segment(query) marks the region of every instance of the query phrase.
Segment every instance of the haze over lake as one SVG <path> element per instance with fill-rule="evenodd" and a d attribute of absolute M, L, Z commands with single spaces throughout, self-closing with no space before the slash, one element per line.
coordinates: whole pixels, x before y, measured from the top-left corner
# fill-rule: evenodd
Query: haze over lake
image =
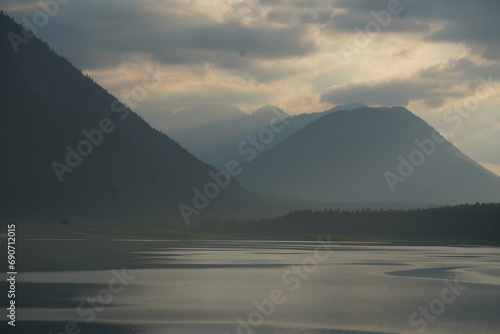
<path fill-rule="evenodd" d="M 21 240 L 19 244 L 23 266 L 18 277 L 18 328 L 56 333 L 63 332 L 69 320 L 76 322 L 76 328 L 89 333 L 284 333 L 414 333 L 425 328 L 426 333 L 494 333 L 500 324 L 500 285 L 499 248 L 483 246 L 406 246 L 369 243 L 345 243 L 309 241 L 222 241 L 218 240 L 180 241 L 114 240 L 108 242 L 84 240 Z M 428 308 L 427 317 L 419 314 L 419 308 Z M 269 303 L 272 294 L 280 303 Z"/>

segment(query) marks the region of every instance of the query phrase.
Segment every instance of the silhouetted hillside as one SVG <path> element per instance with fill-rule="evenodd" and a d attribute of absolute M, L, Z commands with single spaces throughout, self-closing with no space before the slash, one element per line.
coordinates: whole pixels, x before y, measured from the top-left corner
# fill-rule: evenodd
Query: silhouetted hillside
<path fill-rule="evenodd" d="M 20 43 L 17 55 L 9 41 L 9 36 L 23 36 L 21 27 L 3 12 L 0 16 L 0 71 L 1 82 L 0 117 L 0 155 L 2 159 L 0 170 L 0 214 L 3 218 L 22 219 L 41 219 L 45 217 L 64 217 L 67 222 L 76 219 L 82 221 L 163 221 L 168 218 L 180 219 L 178 203 L 192 203 L 194 187 L 202 187 L 211 180 L 208 173 L 215 170 L 196 158 L 167 136 L 155 130 L 137 115 L 116 101 L 114 97 L 62 57 L 53 52 L 47 44 L 36 38 L 27 39 L 27 43 Z M 236 210 L 245 211 L 247 194 L 234 180 L 224 192 L 211 202 L 206 211 L 221 215 L 232 214 Z M 72 150 L 82 153 L 77 158 Z M 81 141 L 94 142 L 91 146 Z M 70 153 L 70 164 L 65 160 Z"/>
<path fill-rule="evenodd" d="M 159 129 L 165 132 L 200 159 L 218 168 L 223 169 L 228 161 L 235 160 L 242 163 L 246 161 L 243 153 L 247 147 L 252 145 L 247 141 L 249 137 L 256 138 L 263 147 L 262 151 L 259 150 L 255 153 L 259 154 L 270 149 L 314 121 L 325 115 L 341 110 L 349 110 L 367 106 L 361 103 L 352 103 L 350 104 L 337 106 L 331 109 L 321 112 L 291 116 L 281 109 L 271 105 L 265 105 L 249 115 L 239 109 L 232 106 L 220 105 L 194 108 L 178 112 L 174 114 L 164 113 L 154 117 Z M 259 133 L 270 130 L 273 132 L 271 140 L 264 139 L 265 143 L 259 137 Z"/>
<path fill-rule="evenodd" d="M 307 113 L 295 115 L 286 118 L 284 125 L 279 131 L 273 131 L 273 140 L 266 144 L 264 150 L 258 154 L 260 154 L 272 148 L 277 145 L 303 128 L 322 117 L 335 112 L 343 110 L 351 110 L 363 107 L 368 107 L 367 105 L 356 102 L 351 104 L 340 105 L 322 112 Z M 233 158 L 244 163 L 245 157 L 240 154 L 234 154 Z M 265 127 L 272 130 L 272 126 L 267 126 Z M 254 136 L 258 136 L 258 132 L 253 134 Z M 259 128 L 259 132 L 264 130 Z"/>
<path fill-rule="evenodd" d="M 315 200 L 346 202 L 373 202 L 451 204 L 500 201 L 500 179 L 466 156 L 442 137 L 429 125 L 406 109 L 399 107 L 389 108 L 361 108 L 350 111 L 339 111 L 325 115 L 304 128 L 270 150 L 260 155 L 253 161 L 244 166 L 244 171 L 238 178 L 249 189 L 285 196 Z"/>

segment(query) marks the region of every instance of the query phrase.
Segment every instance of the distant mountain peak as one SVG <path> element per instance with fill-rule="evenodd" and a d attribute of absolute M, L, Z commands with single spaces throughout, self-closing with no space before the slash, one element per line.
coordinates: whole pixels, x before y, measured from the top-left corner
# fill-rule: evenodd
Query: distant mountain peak
<path fill-rule="evenodd" d="M 317 118 L 276 145 L 258 156 L 246 166 L 239 179 L 247 189 L 279 195 L 323 201 L 451 204 L 498 201 L 500 197 L 500 183 L 497 178 L 438 135 L 437 131 L 423 120 L 404 107 L 375 108 L 361 107 L 352 111 L 344 109 L 320 114 Z M 387 178 L 388 174 L 400 177 L 396 185 Z"/>
<path fill-rule="evenodd" d="M 256 110 L 252 113 L 253 116 L 262 115 L 269 115 L 276 112 L 277 111 L 288 116 L 290 116 L 290 115 L 280 108 L 277 107 L 270 104 L 267 104 Z"/>

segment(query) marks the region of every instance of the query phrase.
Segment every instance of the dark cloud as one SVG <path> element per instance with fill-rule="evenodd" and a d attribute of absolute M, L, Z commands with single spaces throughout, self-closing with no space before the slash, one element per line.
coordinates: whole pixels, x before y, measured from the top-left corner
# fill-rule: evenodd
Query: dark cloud
<path fill-rule="evenodd" d="M 475 1 L 465 0 L 447 0 L 419 1 L 401 0 L 401 4 L 404 13 L 404 17 L 395 16 L 389 25 L 383 29 L 382 33 L 395 32 L 405 33 L 410 32 L 418 34 L 425 40 L 431 41 L 462 42 L 466 44 L 471 52 L 492 60 L 498 59 L 500 55 L 500 38 L 498 34 L 500 30 L 500 1 L 494 0 L 479 0 Z M 329 24 L 329 28 L 340 31 L 351 30 L 356 26 L 361 27 L 374 18 L 368 13 L 386 9 L 388 0 L 341 0 L 336 2 L 336 6 L 343 9 L 341 14 L 334 16 Z"/>
<path fill-rule="evenodd" d="M 423 83 L 413 82 L 409 80 L 404 80 L 398 79 L 393 81 L 374 83 L 356 84 L 338 87 L 330 89 L 324 92 L 321 97 L 321 102 L 330 102 L 334 104 L 340 104 L 355 101 L 362 101 L 370 105 L 376 105 L 389 106 L 393 105 L 404 106 L 408 105 L 411 100 L 418 100 L 425 99 L 426 103 L 431 106 L 437 106 L 442 103 L 441 94 L 440 97 L 436 96 L 435 91 L 436 87 L 427 85 Z M 449 94 L 457 95 L 456 93 L 450 92 Z"/>
<path fill-rule="evenodd" d="M 443 0 L 423 1 L 399 0 L 401 13 L 397 15 L 390 15 L 389 24 L 381 28 L 381 34 L 393 33 L 404 34 L 411 34 L 428 41 L 439 41 L 459 43 L 465 43 L 471 52 L 480 55 L 486 59 L 495 60 L 500 57 L 500 38 L 498 34 L 500 30 L 500 0 Z M 294 1 L 276 1 L 269 0 L 260 2 L 270 9 L 267 19 L 273 22 L 292 25 L 301 24 L 316 24 L 332 34 L 351 32 L 354 36 L 356 27 L 363 31 L 367 23 L 376 19 L 372 12 L 387 11 L 389 0 L 370 0 Z"/>
<path fill-rule="evenodd" d="M 369 12 L 386 10 L 389 0 L 262 0 L 255 5 L 267 15 L 255 25 L 244 25 L 236 19 L 219 22 L 205 12 L 199 11 L 195 3 L 189 4 L 172 0 L 167 4 L 151 1 L 86 0 L 74 1 L 61 6 L 60 13 L 50 20 L 49 24 L 40 31 L 40 36 L 45 39 L 59 52 L 83 69 L 93 69 L 111 66 L 138 55 L 147 55 L 161 62 L 171 64 L 189 64 L 203 62 L 215 63 L 224 68 L 232 69 L 241 63 L 233 59 L 235 53 L 243 50 L 254 59 L 281 59 L 306 56 L 318 51 L 315 43 L 308 38 L 310 26 L 319 26 L 324 33 L 333 34 L 351 32 L 354 37 L 356 27 L 363 30 L 366 24 L 375 19 Z M 405 15 L 391 16 L 391 23 L 383 28 L 381 33 L 416 34 L 420 38 L 431 41 L 464 42 L 470 51 L 492 60 L 497 59 L 500 54 L 500 40 L 497 33 L 500 29 L 500 0 L 450 0 L 418 1 L 400 0 Z M 5 0 L 3 5 L 7 8 L 29 3 L 36 4 L 36 0 L 23 1 Z M 229 1 L 228 5 L 235 7 L 229 12 L 236 12 L 249 4 Z M 9 12 L 19 19 L 25 15 L 29 17 L 31 10 Z M 257 63 L 246 64 L 245 75 L 252 75 L 252 70 L 258 67 Z M 220 9 L 216 3 L 222 2 L 214 0 L 213 13 Z"/>
<path fill-rule="evenodd" d="M 218 22 L 212 17 L 198 12 L 187 5 L 181 10 L 166 5 L 164 9 L 156 2 L 158 12 L 139 1 L 107 1 L 88 0 L 80 2 L 75 1 L 61 7 L 60 14 L 51 19 L 48 25 L 40 30 L 40 36 L 48 41 L 58 52 L 67 57 L 79 67 L 88 70 L 111 66 L 137 55 L 147 55 L 158 61 L 169 64 L 189 64 L 205 62 L 214 63 L 225 69 L 240 65 L 235 56 L 243 49 L 253 59 L 280 59 L 304 56 L 317 50 L 314 43 L 307 39 L 307 27 L 301 26 L 278 27 L 246 26 L 235 20 L 222 22 Z M 29 11 L 11 12 L 18 20 L 25 15 L 29 18 Z"/>
<path fill-rule="evenodd" d="M 87 0 L 73 1 L 61 6 L 60 11 L 38 34 L 55 49 L 83 70 L 101 70 L 142 56 L 166 65 L 183 65 L 194 67 L 207 63 L 247 80 L 251 84 L 268 83 L 303 74 L 307 85 L 331 70 L 317 71 L 316 78 L 308 78 L 310 68 L 290 65 L 288 60 L 304 58 L 327 50 L 320 50 L 315 39 L 330 39 L 336 42 L 338 35 L 356 34 L 354 27 L 362 28 L 375 17 L 370 13 L 387 9 L 389 0 L 273 0 L 248 1 L 214 0 L 212 6 L 200 7 L 197 1 L 188 2 L 182 1 Z M 414 39 L 416 49 L 421 41 L 464 43 L 473 54 L 495 61 L 500 57 L 500 39 L 497 33 L 500 29 L 500 0 L 436 0 L 432 1 L 400 0 L 404 15 L 391 16 L 391 23 L 380 31 L 390 38 L 397 34 Z M 346 84 L 323 92 L 321 101 L 343 103 L 360 100 L 373 104 L 390 105 L 407 105 L 410 101 L 423 100 L 430 107 L 439 106 L 448 98 L 467 93 L 462 84 L 472 85 L 478 76 L 489 70 L 464 58 L 447 64 L 424 68 L 413 76 L 377 82 Z M 31 17 L 34 9 L 22 9 L 22 4 L 32 4 L 37 9 L 37 0 L 3 0 L 3 8 L 13 8 L 9 13 L 19 20 L 23 16 Z M 249 12 L 253 21 L 249 23 L 237 15 Z M 402 58 L 410 51 L 404 50 L 395 56 Z M 227 15 L 218 21 L 216 13 Z M 326 78 L 318 89 L 324 90 Z M 489 73 L 499 73 L 492 66 Z"/>
<path fill-rule="evenodd" d="M 343 85 L 331 88 L 322 93 L 321 101 L 336 104 L 348 103 L 354 101 L 360 101 L 372 105 L 395 105 L 406 106 L 412 101 L 422 100 L 430 108 L 441 107 L 448 98 L 463 97 L 474 94 L 474 90 L 481 82 L 480 77 L 487 79 L 491 76 L 494 83 L 500 81 L 500 65 L 478 65 L 466 58 L 461 59 L 453 60 L 445 64 L 437 65 L 422 69 L 412 76 L 401 78 L 395 78 L 390 80 Z"/>

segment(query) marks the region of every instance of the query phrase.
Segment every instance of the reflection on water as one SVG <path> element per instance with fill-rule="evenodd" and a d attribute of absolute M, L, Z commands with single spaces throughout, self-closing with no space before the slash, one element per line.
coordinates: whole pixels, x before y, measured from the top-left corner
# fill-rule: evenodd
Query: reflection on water
<path fill-rule="evenodd" d="M 92 241 L 20 240 L 19 244 L 18 307 L 18 329 L 25 333 L 63 333 L 68 322 L 75 321 L 77 328 L 87 333 L 279 333 L 329 333 L 333 334 L 417 332 L 421 327 L 410 323 L 409 318 L 422 307 L 427 307 L 440 297 L 446 280 L 458 279 L 467 289 L 427 324 L 429 333 L 494 333 L 500 324 L 500 268 L 498 264 L 500 249 L 491 247 L 396 246 L 369 244 L 330 244 L 328 249 L 315 242 L 223 241 L 136 241 L 130 240 Z M 134 278 L 120 286 L 116 272 L 124 269 L 123 274 Z M 2 292 L 7 286 L 2 283 Z"/>

